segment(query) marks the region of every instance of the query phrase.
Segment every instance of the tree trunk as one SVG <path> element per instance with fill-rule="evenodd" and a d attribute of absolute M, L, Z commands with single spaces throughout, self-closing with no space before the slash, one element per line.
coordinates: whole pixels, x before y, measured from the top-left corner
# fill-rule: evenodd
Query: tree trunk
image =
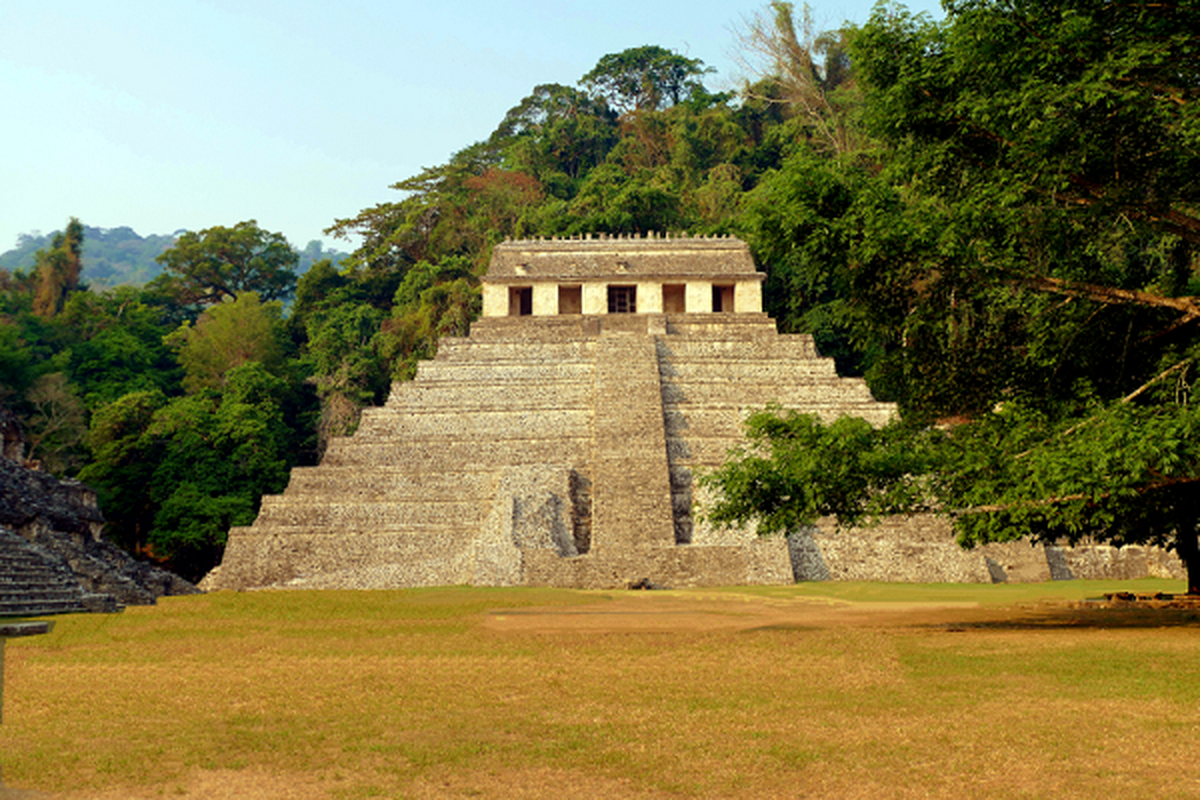
<path fill-rule="evenodd" d="M 1187 576 L 1187 595 L 1200 595 L 1200 545 L 1197 534 L 1194 530 L 1189 534 L 1180 535 L 1177 542 L 1177 553 L 1185 565 Z"/>

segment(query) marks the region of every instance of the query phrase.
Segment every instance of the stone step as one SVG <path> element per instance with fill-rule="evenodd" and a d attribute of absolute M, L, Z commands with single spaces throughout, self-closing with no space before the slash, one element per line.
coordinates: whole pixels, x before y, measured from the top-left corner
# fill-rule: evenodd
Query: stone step
<path fill-rule="evenodd" d="M 0 616 L 36 616 L 83 611 L 83 590 L 68 568 L 63 564 L 48 560 L 19 534 L 0 528 Z"/>
<path fill-rule="evenodd" d="M 437 369 L 431 369 L 428 374 L 407 382 L 393 383 L 393 388 L 425 387 L 430 389 L 455 390 L 468 394 L 475 389 L 484 389 L 497 383 L 519 387 L 524 384 L 565 385 L 591 382 L 593 375 L 593 366 L 591 362 L 566 368 L 556 368 L 543 365 L 522 365 L 484 364 L 464 362 L 460 365 L 439 365 Z"/>
<path fill-rule="evenodd" d="M 453 501 L 387 502 L 350 502 L 335 496 L 298 499 L 282 496 L 265 496 L 255 527 L 292 527 L 373 530 L 389 530 L 413 527 L 444 526 L 477 526 L 490 509 L 491 497 L 465 498 Z"/>
<path fill-rule="evenodd" d="M 839 379 L 833 361 L 809 360 L 793 362 L 756 358 L 737 361 L 722 361 L 718 359 L 684 362 L 679 360 L 663 361 L 660 368 L 664 381 L 671 383 L 701 383 L 717 381 L 745 381 L 760 384 L 790 383 L 799 380 L 807 379 L 811 381 L 833 384 L 841 380 L 856 380 L 852 379 Z"/>
<path fill-rule="evenodd" d="M 786 397 L 799 403 L 819 402 L 828 397 L 855 399 L 861 397 L 866 389 L 853 384 L 840 384 L 826 377 L 803 376 L 741 376 L 728 374 L 702 377 L 674 378 L 663 376 L 663 402 L 693 402 L 763 406 L 772 398 Z"/>
<path fill-rule="evenodd" d="M 480 492 L 490 492 L 495 480 L 495 471 L 489 470 L 434 472 L 383 468 L 367 473 L 358 468 L 324 465 L 317 467 L 293 468 L 290 481 L 285 493 L 288 497 L 303 497 L 311 495 L 335 495 L 351 500 L 390 499 L 427 497 L 433 499 L 454 498 L 466 494 L 474 496 Z"/>
<path fill-rule="evenodd" d="M 22 601 L 9 604 L 0 602 L 0 617 L 18 617 L 41 616 L 83 612 L 84 608 L 81 601 L 74 599 L 68 601 Z"/>
<path fill-rule="evenodd" d="M 550 363 L 565 364 L 573 362 L 591 361 L 594 357 L 595 341 L 576 341 L 560 343 L 541 342 L 473 341 L 465 339 L 441 340 L 435 363 L 478 362 L 500 361 L 516 363 Z"/>
<path fill-rule="evenodd" d="M 78 584 L 55 578 L 46 577 L 43 573 L 33 570 L 11 571 L 0 577 L 0 594 L 15 592 L 75 592 L 78 588 Z"/>
<path fill-rule="evenodd" d="M 522 384 L 476 384 L 464 385 L 452 382 L 427 382 L 420 384 L 409 383 L 394 389 L 386 406 L 369 410 L 364 418 L 390 418 L 390 414 L 418 412 L 422 410 L 454 410 L 465 413 L 483 410 L 526 408 L 533 410 L 563 408 L 590 408 L 593 383 L 590 377 L 586 380 L 557 382 L 549 384 L 532 381 Z"/>
<path fill-rule="evenodd" d="M 668 337 L 659 339 L 657 350 L 661 361 L 672 363 L 698 363 L 706 361 L 722 361 L 726 363 L 741 360 L 778 360 L 797 365 L 810 363 L 817 364 L 832 363 L 832 360 L 820 356 L 811 340 L 803 337 L 791 340 L 779 339 L 730 340 L 726 339 L 691 340 L 684 339 L 674 340 Z"/>
<path fill-rule="evenodd" d="M 588 409 L 535 409 L 513 408 L 499 411 L 480 411 L 470 414 L 463 414 L 456 410 L 424 410 L 420 413 L 377 415 L 365 419 L 360 429 L 366 437 L 381 436 L 404 438 L 415 436 L 449 436 L 474 439 L 482 437 L 517 438 L 535 437 L 549 433 L 559 436 L 572 434 L 585 435 L 590 430 L 592 415 Z"/>
<path fill-rule="evenodd" d="M 264 535 L 290 537 L 296 536 L 313 537 L 326 537 L 343 540 L 351 546 L 357 537 L 370 537 L 387 536 L 401 539 L 448 538 L 454 540 L 461 536 L 462 526 L 454 522 L 436 523 L 432 522 L 420 523 L 411 523 L 400 526 L 366 525 L 352 526 L 335 526 L 264 524 L 256 520 L 255 524 L 249 528 L 239 529 L 247 532 L 252 538 Z"/>
<path fill-rule="evenodd" d="M 371 441 L 341 439 L 331 442 L 323 461 L 324 465 L 370 469 L 385 467 L 434 472 L 463 470 L 468 467 L 496 469 L 508 466 L 544 464 L 585 464 L 590 459 L 591 438 L 581 436 L 553 436 L 548 432 L 544 438 L 519 438 L 472 441 L 448 437 L 416 437 Z"/>
<path fill-rule="evenodd" d="M 741 437 L 726 436 L 722 437 L 686 437 L 666 436 L 668 459 L 673 467 L 697 467 L 710 468 L 719 466 L 725 461 L 729 450 L 746 443 Z"/>

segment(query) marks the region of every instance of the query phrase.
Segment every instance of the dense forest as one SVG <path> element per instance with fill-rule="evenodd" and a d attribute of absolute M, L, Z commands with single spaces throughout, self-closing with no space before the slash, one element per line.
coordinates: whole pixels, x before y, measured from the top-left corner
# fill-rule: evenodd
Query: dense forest
<path fill-rule="evenodd" d="M 444 335 L 464 335 L 480 308 L 478 282 L 495 244 L 507 237 L 676 231 L 741 236 L 767 276 L 763 301 L 784 332 L 810 332 L 843 373 L 865 376 L 878 398 L 899 402 L 906 427 L 873 432 L 771 414 L 756 419 L 755 435 L 769 448 L 790 441 L 848 468 L 814 471 L 848 478 L 819 497 L 777 476 L 822 484 L 782 445 L 775 459 L 745 458 L 725 477 L 731 504 L 713 513 L 732 522 L 757 513 L 783 532 L 821 512 L 855 518 L 871 508 L 969 508 L 956 519 L 965 542 L 1033 535 L 1156 541 L 1193 553 L 1200 514 L 1200 462 L 1195 405 L 1200 243 L 1200 42 L 1200 11 L 1187 4 L 958 0 L 941 23 L 882 5 L 864 26 L 817 32 L 806 10 L 774 1 L 738 32 L 743 58 L 757 70 L 736 93 L 712 93 L 703 61 L 650 45 L 603 56 L 575 85 L 541 84 L 513 106 L 489 137 L 455 153 L 445 163 L 394 183 L 399 198 L 332 222 L 327 234 L 362 242 L 347 258 L 317 260 L 300 275 L 300 252 L 253 221 L 180 234 L 156 258 L 162 273 L 142 286 L 88 289 L 80 275 L 86 231 L 77 219 L 37 250 L 31 267 L 0 271 L 0 399 L 23 418 L 34 461 L 99 488 L 112 540 L 197 578 L 218 560 L 227 529 L 253 521 L 261 494 L 281 491 L 292 465 L 316 462 L 330 437 L 352 432 L 362 407 L 384 401 L 391 381 L 408 379 Z"/>

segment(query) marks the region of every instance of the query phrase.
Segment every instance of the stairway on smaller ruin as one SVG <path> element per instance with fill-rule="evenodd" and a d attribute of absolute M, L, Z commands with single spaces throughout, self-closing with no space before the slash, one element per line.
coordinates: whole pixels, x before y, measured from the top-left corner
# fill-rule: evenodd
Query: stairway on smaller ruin
<path fill-rule="evenodd" d="M 19 534 L 0 528 L 0 617 L 32 617 L 85 611 L 83 590 L 74 575 L 65 565 L 58 567 L 26 541 Z"/>

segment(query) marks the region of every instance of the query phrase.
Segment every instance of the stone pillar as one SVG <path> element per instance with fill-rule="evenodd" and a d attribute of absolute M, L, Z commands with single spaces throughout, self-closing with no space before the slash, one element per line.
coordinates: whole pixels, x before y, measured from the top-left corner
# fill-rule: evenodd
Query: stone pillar
<path fill-rule="evenodd" d="M 508 315 L 509 303 L 508 286 L 501 284 L 484 282 L 482 286 L 482 294 L 483 304 L 482 317 L 500 317 Z"/>
<path fill-rule="evenodd" d="M 590 282 L 582 284 L 583 314 L 588 315 L 606 314 L 608 308 L 607 285 L 603 283 Z"/>
<path fill-rule="evenodd" d="M 712 281 L 689 281 L 686 285 L 686 307 L 687 313 L 712 313 Z"/>
<path fill-rule="evenodd" d="M 637 283 L 637 313 L 663 314 L 663 295 L 661 283 Z"/>
<path fill-rule="evenodd" d="M 558 285 L 553 283 L 533 283 L 532 312 L 534 316 L 552 316 L 558 314 Z"/>
<path fill-rule="evenodd" d="M 762 282 L 758 280 L 750 280 L 737 283 L 735 291 L 735 313 L 758 313 L 762 311 Z"/>

